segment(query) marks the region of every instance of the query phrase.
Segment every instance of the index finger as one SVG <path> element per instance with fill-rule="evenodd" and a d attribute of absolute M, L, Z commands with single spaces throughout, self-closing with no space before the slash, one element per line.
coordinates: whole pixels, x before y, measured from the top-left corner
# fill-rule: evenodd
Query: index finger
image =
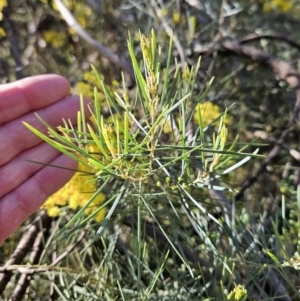
<path fill-rule="evenodd" d="M 64 77 L 53 74 L 47 75 L 40 75 L 27 78 L 11 83 L 3 85 L 0 85 L 0 125 L 34 110 L 40 109 L 58 101 L 64 98 L 70 94 L 70 84 Z"/>

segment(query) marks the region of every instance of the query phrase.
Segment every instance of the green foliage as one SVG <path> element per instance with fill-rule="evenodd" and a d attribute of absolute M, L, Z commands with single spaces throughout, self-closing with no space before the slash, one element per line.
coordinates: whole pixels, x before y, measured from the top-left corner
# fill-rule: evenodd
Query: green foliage
<path fill-rule="evenodd" d="M 73 30 L 69 28 L 50 1 L 39 0 L 25 1 L 8 1 L 4 16 L 15 26 L 9 27 L 6 22 L 1 22 L 6 35 L 1 37 L 1 83 L 9 82 L 26 75 L 55 72 L 70 78 L 74 90 L 95 100 L 91 108 L 94 114 L 90 129 L 81 126 L 81 132 L 76 131 L 77 141 L 61 140 L 55 129 L 51 132 L 58 140 L 54 144 L 64 152 L 66 145 L 77 150 L 67 153 L 80 161 L 92 175 L 77 174 L 77 179 L 66 195 L 61 194 L 48 207 L 57 211 L 51 234 L 45 237 L 45 250 L 38 265 L 30 266 L 36 270 L 24 299 L 37 301 L 37 297 L 49 299 L 49 286 L 54 287 L 58 299 L 79 300 L 222 300 L 245 297 L 245 288 L 248 300 L 299 299 L 299 207 L 300 201 L 298 167 L 299 142 L 298 125 L 294 123 L 278 156 L 266 165 L 265 171 L 239 201 L 235 200 L 236 192 L 260 169 L 261 159 L 249 160 L 259 146 L 261 153 L 268 155 L 282 133 L 293 110 L 295 99 L 294 91 L 277 74 L 253 59 L 218 51 L 218 45 L 223 41 L 242 40 L 254 33 L 265 37 L 242 44 L 291 63 L 298 71 L 299 49 L 283 40 L 269 39 L 263 35 L 287 37 L 299 44 L 299 1 L 221 1 L 130 1 L 63 1 L 84 28 L 96 39 L 122 58 L 134 60 L 138 88 L 127 88 L 117 67 L 101 56 Z M 1 249 L 7 259 L 24 231 L 24 226 Z M 58 265 L 50 266 L 54 253 L 63 254 L 76 245 Z M 156 35 L 155 39 L 144 38 L 142 50 L 138 28 L 149 37 L 152 27 Z M 16 283 L 19 273 L 17 269 L 6 294 L 7 300 Z M 69 128 L 59 128 L 67 137 L 76 130 Z M 132 35 L 129 54 L 126 44 L 128 30 Z M 173 49 L 166 43 L 171 39 L 172 27 Z M 90 72 L 91 63 L 98 72 Z M 198 58 L 203 53 L 200 69 Z M 222 192 L 222 203 L 219 195 L 211 193 Z M 69 207 L 77 210 L 76 216 Z"/>
<path fill-rule="evenodd" d="M 195 275 L 203 272 L 201 268 L 194 265 L 183 247 L 195 244 L 196 241 L 206 254 L 215 257 L 217 266 L 232 273 L 231 268 L 218 248 L 214 233 L 208 234 L 200 217 L 210 220 L 220 229 L 225 226 L 207 210 L 207 205 L 198 200 L 201 194 L 211 188 L 210 180 L 235 169 L 253 157 L 259 157 L 256 150 L 253 154 L 244 153 L 246 145 L 238 149 L 236 141 L 229 143 L 227 129 L 224 123 L 227 111 L 214 120 L 219 120 L 218 130 L 209 141 L 205 133 L 209 127 L 204 127 L 202 112 L 198 104 L 207 94 L 213 81 L 209 81 L 204 94 L 196 95 L 193 89 L 200 64 L 190 69 L 182 68 L 178 65 L 171 75 L 169 68 L 171 64 L 172 38 L 170 41 L 168 63 L 163 69 L 161 59 L 160 48 L 156 43 L 156 36 L 152 30 L 150 38 L 140 34 L 140 42 L 143 58 L 142 62 L 138 62 L 131 38 L 128 42 L 129 53 L 131 58 L 137 83 L 137 89 L 135 95 L 130 96 L 125 87 L 122 94 L 112 94 L 95 68 L 93 69 L 101 84 L 110 113 L 109 124 L 104 117 L 99 100 L 98 90 L 94 90 L 94 102 L 90 108 L 92 112 L 92 124 L 86 126 L 83 108 L 78 117 L 78 129 L 71 128 L 65 121 L 65 126 L 58 128 L 59 134 L 53 128 L 48 127 L 49 136 L 42 134 L 28 124 L 24 124 L 42 139 L 70 157 L 87 166 L 87 171 L 94 172 L 94 181 L 100 183 L 96 192 L 60 232 L 65 238 L 86 225 L 104 206 L 108 206 L 107 215 L 95 234 L 90 234 L 89 246 L 100 238 L 105 232 L 109 231 L 108 224 L 125 224 L 128 220 L 136 223 L 137 232 L 131 239 L 130 245 L 137 262 L 134 266 L 137 282 L 135 293 L 142 298 L 151 300 L 150 295 L 158 291 L 159 286 L 157 282 L 167 272 L 176 273 L 170 261 L 175 256 L 192 282 L 196 280 Z M 168 246 L 164 251 L 151 247 L 150 241 L 144 240 L 143 225 L 146 220 L 150 220 Z M 103 192 L 107 194 L 107 201 L 101 207 L 93 205 L 94 211 L 85 219 L 82 214 L 93 202 L 98 195 Z M 187 235 L 186 230 L 187 224 L 186 217 L 200 235 L 194 243 Z M 147 275 L 145 268 L 151 264 L 154 256 L 158 261 L 152 276 L 146 282 L 142 279 Z M 173 129 L 166 138 L 163 131 L 164 125 L 168 120 Z M 195 109 L 197 114 L 199 126 L 192 135 L 188 132 L 193 131 Z M 119 286 L 119 292 L 128 299 L 131 294 L 126 294 L 123 281 Z M 116 298 L 117 293 L 107 292 L 111 298 Z M 221 166 L 231 161 L 231 166 L 226 166 L 225 171 Z M 115 188 L 109 193 L 111 182 Z M 214 189 L 227 189 L 215 185 Z M 195 168 L 197 164 L 203 167 Z"/>

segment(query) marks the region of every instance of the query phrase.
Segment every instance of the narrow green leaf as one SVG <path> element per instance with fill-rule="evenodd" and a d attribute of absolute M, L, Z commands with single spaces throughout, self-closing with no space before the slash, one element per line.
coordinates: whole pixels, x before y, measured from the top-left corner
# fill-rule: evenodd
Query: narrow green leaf
<path fill-rule="evenodd" d="M 92 137 L 94 142 L 97 146 L 101 152 L 105 157 L 108 160 L 110 160 L 110 157 L 103 146 L 101 141 L 96 134 L 91 126 L 88 123 L 88 129 Z"/>

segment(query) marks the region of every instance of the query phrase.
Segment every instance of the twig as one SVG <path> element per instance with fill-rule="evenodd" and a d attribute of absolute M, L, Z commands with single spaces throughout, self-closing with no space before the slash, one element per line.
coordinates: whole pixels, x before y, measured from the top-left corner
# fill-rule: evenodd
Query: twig
<path fill-rule="evenodd" d="M 242 186 L 239 192 L 234 199 L 241 200 L 244 192 L 256 182 L 261 174 L 266 171 L 266 168 L 271 162 L 279 153 L 281 149 L 285 139 L 290 131 L 290 129 L 296 120 L 299 119 L 300 105 L 300 74 L 287 62 L 283 60 L 276 58 L 272 57 L 264 52 L 248 46 L 241 46 L 238 42 L 234 41 L 227 41 L 222 44 L 222 51 L 228 51 L 232 53 L 244 56 L 253 60 L 259 62 L 268 66 L 272 69 L 274 73 L 279 75 L 282 79 L 288 83 L 290 87 L 296 89 L 296 100 L 293 111 L 292 115 L 291 115 L 285 130 L 280 137 L 277 144 L 275 145 L 254 176 L 247 180 Z"/>
<path fill-rule="evenodd" d="M 272 270 L 268 272 L 264 274 L 269 285 L 269 287 L 272 292 L 273 296 L 284 296 L 283 301 L 290 301 L 291 299 L 288 294 L 287 290 L 283 283 Z M 209 189 L 209 193 L 212 199 L 216 200 L 222 208 L 224 213 L 226 222 L 229 227 L 230 225 L 230 220 L 232 217 L 232 203 L 228 201 L 226 196 L 223 191 Z M 193 122 L 191 122 L 187 131 L 186 137 L 187 141 L 192 141 L 192 137 L 194 137 L 196 132 L 195 130 L 196 128 Z M 251 246 L 255 242 L 253 233 L 245 231 L 243 238 L 247 244 L 247 245 Z M 203 172 L 203 167 L 201 162 L 195 158 L 198 156 L 193 156 L 191 159 L 192 164 L 198 171 Z M 259 227 L 265 229 L 269 223 L 269 220 L 265 220 L 255 227 L 256 231 L 259 232 Z M 206 184 L 212 186 L 220 186 L 217 179 L 213 178 L 211 180 L 207 180 Z M 197 228 L 194 224 L 193 220 L 190 217 L 190 213 L 186 210 L 184 210 L 192 225 L 196 232 L 198 233 Z M 263 255 L 261 253 L 259 258 L 263 259 Z M 218 277 L 217 273 L 214 277 Z M 202 236 L 198 234 L 200 237 Z"/>
<path fill-rule="evenodd" d="M 184 68 L 185 64 L 185 55 L 184 50 L 178 38 L 175 33 L 173 33 L 171 28 L 166 19 L 159 8 L 158 5 L 155 0 L 151 0 L 151 4 L 155 13 L 159 19 L 160 19 L 164 28 L 166 32 L 170 37 L 172 36 L 175 46 L 176 47 L 179 54 L 180 59 L 182 68 Z"/>
<path fill-rule="evenodd" d="M 131 63 L 127 61 L 120 58 L 115 54 L 108 49 L 97 41 L 87 33 L 77 21 L 67 7 L 63 4 L 61 0 L 53 0 L 62 16 L 68 25 L 74 29 L 76 33 L 88 43 L 96 49 L 101 55 L 105 57 L 114 64 L 129 74 L 134 79 L 134 74 L 133 69 Z"/>
<path fill-rule="evenodd" d="M 81 233 L 74 244 L 68 247 L 66 251 L 61 254 L 52 262 L 50 266 L 54 266 L 58 264 L 61 261 L 77 247 L 80 243 L 84 237 L 85 236 L 85 232 L 82 231 Z"/>
<path fill-rule="evenodd" d="M 10 300 L 13 301 L 17 301 L 22 300 L 26 290 L 31 280 L 32 276 L 27 274 L 23 273 L 18 281 L 18 282 L 15 288 L 12 296 Z M 37 263 L 40 255 L 42 251 L 44 238 L 44 234 L 41 230 L 36 237 L 33 245 L 31 253 L 29 257 L 29 261 L 33 264 Z"/>
<path fill-rule="evenodd" d="M 277 74 L 293 88 L 297 89 L 300 88 L 300 75 L 297 70 L 292 67 L 291 64 L 281 59 L 276 58 L 264 52 L 253 47 L 241 45 L 238 41 L 225 41 L 219 45 L 218 49 L 217 49 L 219 53 L 232 54 L 245 57 L 259 63 L 269 66 L 275 74 Z"/>
<path fill-rule="evenodd" d="M 254 176 L 247 180 L 242 186 L 235 198 L 236 200 L 240 200 L 246 190 L 254 184 L 262 173 L 266 171 L 266 168 L 270 163 L 280 152 L 283 143 L 295 121 L 299 119 L 300 105 L 300 75 L 297 70 L 293 68 L 291 64 L 281 59 L 275 58 L 264 52 L 253 47 L 241 45 L 238 41 L 226 41 L 217 45 L 213 45 L 213 49 L 207 47 L 199 52 L 204 53 L 210 53 L 214 50 L 219 52 L 219 53 L 236 55 L 245 57 L 254 61 L 265 65 L 271 68 L 274 73 L 280 76 L 280 78 L 286 82 L 290 87 L 296 89 L 296 100 L 292 115 L 291 115 L 285 130 L 280 137 L 278 143 L 275 145 Z"/>
<path fill-rule="evenodd" d="M 40 215 L 37 220 L 31 225 L 28 231 L 24 233 L 19 243 L 14 252 L 10 258 L 4 266 L 4 269 L 12 265 L 16 265 L 21 263 L 27 252 L 31 249 L 38 232 L 40 231 L 40 224 L 42 224 L 44 228 L 50 227 L 51 218 L 47 214 L 43 214 L 40 218 Z M 4 274 L 3 272 L 1 276 L 1 270 L 0 273 L 0 295 L 2 294 L 7 284 L 12 276 L 12 273 L 4 270 Z"/>
<path fill-rule="evenodd" d="M 28 286 L 33 275 L 37 273 L 41 273 L 49 271 L 54 270 L 56 265 L 61 261 L 71 252 L 75 249 L 77 245 L 81 242 L 85 235 L 86 234 L 82 231 L 74 244 L 68 247 L 66 251 L 56 258 L 50 265 L 45 267 L 41 266 L 38 267 L 34 266 L 39 260 L 40 255 L 43 249 L 44 235 L 46 234 L 42 231 L 38 232 L 40 228 L 36 226 L 41 222 L 37 220 L 30 228 L 25 238 L 24 236 L 21 241 L 11 259 L 6 263 L 4 267 L 0 267 L 0 273 L 6 275 L 7 284 L 13 272 L 19 272 L 21 275 L 16 286 L 12 296 L 10 300 L 16 301 L 18 300 L 22 300 L 24 294 Z M 28 264 L 23 266 L 16 263 L 22 261 L 26 251 L 30 247 L 31 249 L 31 253 L 29 257 L 29 261 L 31 265 Z M 49 226 L 51 220 L 48 215 L 45 214 L 43 217 L 49 219 Z M 43 226 L 45 221 L 43 219 Z M 18 260 L 13 260 L 17 258 Z"/>
<path fill-rule="evenodd" d="M 46 272 L 50 270 L 54 270 L 55 268 L 56 267 L 46 266 L 39 266 L 39 267 L 24 265 L 12 265 L 8 266 L 0 267 L 0 273 L 11 272 L 17 272 L 21 274 L 32 275 L 36 273 L 41 273 Z"/>
<path fill-rule="evenodd" d="M 223 27 L 224 23 L 224 18 L 225 20 L 224 15 L 225 5 L 227 4 L 227 0 L 222 0 L 222 1 L 220 9 L 219 19 L 218 21 L 220 30 Z"/>
<path fill-rule="evenodd" d="M 235 197 L 236 202 L 237 201 L 241 200 L 245 191 L 249 188 L 255 183 L 256 183 L 260 175 L 266 171 L 268 166 L 271 162 L 279 153 L 282 148 L 282 146 L 287 135 L 290 131 L 290 128 L 287 128 L 282 134 L 277 143 L 272 149 L 265 160 L 263 162 L 258 170 L 255 175 L 251 177 L 244 183 Z"/>
<path fill-rule="evenodd" d="M 300 44 L 284 36 L 279 35 L 265 34 L 251 34 L 241 39 L 243 40 L 239 40 L 239 42 L 241 45 L 255 41 L 263 39 L 274 40 L 283 41 L 299 50 L 300 50 Z"/>
<path fill-rule="evenodd" d="M 283 149 L 287 150 L 291 156 L 292 157 L 296 160 L 300 162 L 300 152 L 297 150 L 291 147 L 289 144 L 285 143 L 280 143 L 280 142 L 277 138 L 269 136 L 267 135 L 269 134 L 263 131 L 256 131 L 252 134 L 253 133 L 248 133 L 247 136 L 250 137 L 252 138 L 250 139 L 259 138 L 265 140 L 272 143 L 272 144 L 276 144 L 280 145 Z M 295 126 L 290 128 L 290 133 L 296 126 L 295 124 Z"/>

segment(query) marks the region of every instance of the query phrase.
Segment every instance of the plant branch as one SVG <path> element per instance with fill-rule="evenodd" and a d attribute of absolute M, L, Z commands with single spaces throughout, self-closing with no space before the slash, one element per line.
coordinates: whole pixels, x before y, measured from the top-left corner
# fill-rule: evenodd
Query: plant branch
<path fill-rule="evenodd" d="M 48 229 L 50 227 L 51 219 L 48 215 L 44 213 L 43 215 L 38 217 L 35 222 L 31 225 L 26 233 L 24 233 L 19 243 L 14 252 L 4 266 L 4 272 L 0 272 L 0 296 L 1 294 L 12 277 L 12 273 L 6 270 L 9 266 L 16 265 L 20 264 L 29 250 L 31 249 L 37 235 L 40 230 L 40 225 L 43 225 L 44 229 Z"/>
<path fill-rule="evenodd" d="M 300 51 L 300 44 L 284 36 L 268 34 L 250 34 L 243 38 L 244 39 L 239 40 L 239 42 L 241 45 L 259 40 L 264 39 L 272 40 L 276 40 L 285 42 L 295 48 Z"/>
<path fill-rule="evenodd" d="M 85 235 L 85 232 L 82 231 L 81 233 L 74 244 L 68 247 L 67 250 L 60 255 L 52 262 L 50 266 L 53 267 L 56 265 L 72 252 L 80 243 L 83 239 Z"/>
<path fill-rule="evenodd" d="M 53 0 L 56 5 L 63 18 L 70 27 L 74 29 L 77 34 L 89 44 L 95 48 L 101 55 L 105 57 L 114 64 L 129 74 L 134 79 L 134 75 L 132 65 L 127 61 L 122 59 L 112 52 L 107 48 L 97 41 L 87 33 L 77 21 L 67 7 L 63 4 L 61 0 Z"/>
<path fill-rule="evenodd" d="M 290 63 L 278 58 L 272 56 L 262 51 L 250 46 L 244 46 L 237 41 L 233 40 L 234 41 L 225 41 L 219 44 L 215 44 L 200 50 L 200 53 L 205 54 L 211 54 L 213 51 L 217 51 L 221 54 L 228 54 L 245 57 L 251 60 L 267 66 L 277 75 L 289 85 L 290 87 L 295 89 L 296 95 L 296 100 L 293 111 L 290 117 L 285 130 L 280 137 L 278 142 L 270 152 L 255 175 L 248 179 L 242 186 L 235 198 L 237 200 L 241 200 L 245 191 L 253 185 L 258 179 L 261 174 L 266 171 L 266 168 L 279 153 L 282 148 L 283 143 L 295 121 L 299 120 L 300 106 L 300 74 Z"/>
<path fill-rule="evenodd" d="M 32 278 L 32 275 L 24 274 L 22 274 L 19 279 L 17 284 L 11 297 L 11 300 L 17 301 L 19 300 L 23 300 L 24 295 L 27 288 Z M 33 244 L 29 258 L 30 265 L 31 264 L 36 264 L 38 261 L 39 257 L 43 250 L 44 234 L 41 230 L 35 238 L 34 244 Z M 29 266 L 29 264 L 26 265 Z"/>
<path fill-rule="evenodd" d="M 155 13 L 159 19 L 160 19 L 164 28 L 166 32 L 171 38 L 172 35 L 173 40 L 178 52 L 180 58 L 182 69 L 185 65 L 185 55 L 184 50 L 178 38 L 174 32 L 172 30 L 166 19 L 162 13 L 155 0 L 151 0 L 151 4 Z"/>

